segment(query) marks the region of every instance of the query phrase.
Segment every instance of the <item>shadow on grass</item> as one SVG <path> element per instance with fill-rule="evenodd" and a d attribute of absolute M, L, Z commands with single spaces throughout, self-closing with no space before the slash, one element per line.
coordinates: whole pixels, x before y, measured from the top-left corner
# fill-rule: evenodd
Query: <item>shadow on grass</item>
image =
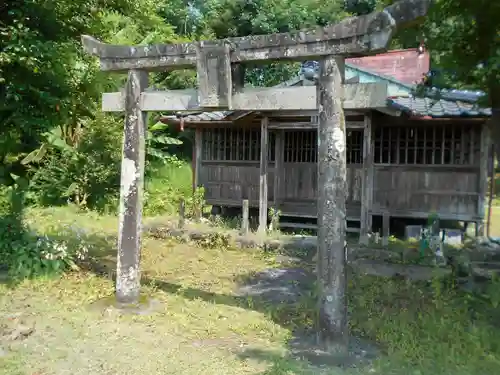
<path fill-rule="evenodd" d="M 190 300 L 200 299 L 207 302 L 258 311 L 269 315 L 273 321 L 288 329 L 296 330 L 302 328 L 299 322 L 312 321 L 311 313 L 314 305 L 314 276 L 309 270 L 297 267 L 278 269 L 270 269 L 261 272 L 235 276 L 239 287 L 236 294 L 222 294 L 185 286 L 163 280 L 143 270 L 141 281 L 142 285 L 148 285 L 169 294 L 176 294 Z M 82 264 L 83 268 L 98 275 L 116 281 L 116 275 L 115 249 L 109 246 L 106 240 L 91 237 L 92 244 L 106 250 L 101 252 L 98 256 L 94 255 Z"/>
<path fill-rule="evenodd" d="M 425 358 L 429 363 L 440 355 L 444 358 L 451 353 L 447 342 L 456 342 L 456 347 L 452 350 L 458 353 L 454 360 L 458 365 L 464 363 L 461 357 L 474 359 L 476 352 L 488 352 L 492 354 L 491 364 L 500 358 L 500 350 L 495 343 L 490 345 L 488 335 L 498 332 L 497 328 L 488 327 L 486 320 L 498 319 L 498 309 L 492 309 L 489 302 L 483 302 L 483 307 L 474 301 L 468 300 L 458 292 L 450 292 L 425 283 L 419 284 L 396 280 L 353 276 L 350 280 L 349 300 L 351 328 L 353 335 L 376 339 L 388 346 L 387 351 L 400 353 L 409 364 L 417 358 Z M 235 294 L 216 293 L 182 285 L 162 279 L 144 270 L 142 282 L 166 293 L 179 295 L 189 300 L 198 300 L 260 312 L 292 333 L 292 338 L 288 344 L 289 354 L 284 356 L 271 350 L 248 349 L 236 354 L 244 358 L 252 358 L 259 361 L 270 362 L 270 368 L 263 374 L 274 375 L 291 373 L 316 374 L 302 359 L 307 359 L 309 363 L 327 366 L 333 374 L 346 374 L 351 370 L 339 367 L 337 362 L 320 356 L 308 356 L 311 351 L 300 349 L 296 342 L 307 343 L 315 316 L 315 276 L 303 263 L 292 266 L 236 276 L 239 287 Z M 96 234 L 91 232 L 78 234 L 70 231 L 64 233 L 56 233 L 52 236 L 76 246 L 82 241 L 89 246 L 89 259 L 80 266 L 84 269 L 109 279 L 114 279 L 116 263 L 116 237 Z M 477 363 L 466 368 L 486 366 L 477 359 Z M 477 339 L 471 339 L 471 322 Z M 444 367 L 451 360 L 439 359 Z M 479 313 L 476 318 L 471 316 L 471 311 Z M 481 331 L 476 330 L 479 323 Z"/>
<path fill-rule="evenodd" d="M 292 267 L 272 268 L 259 272 L 254 272 L 236 276 L 235 280 L 238 285 L 238 290 L 233 294 L 217 293 L 164 280 L 146 270 L 142 274 L 141 283 L 170 294 L 174 294 L 189 300 L 201 300 L 209 303 L 234 307 L 262 313 L 275 323 L 290 331 L 292 336 L 288 344 L 289 354 L 285 357 L 271 351 L 259 351 L 255 349 L 249 349 L 236 353 L 244 359 L 250 357 L 260 361 L 271 362 L 271 368 L 265 374 L 282 374 L 299 369 L 305 369 L 301 373 L 314 373 L 308 369 L 307 362 L 313 366 L 342 367 L 350 367 L 352 358 L 345 358 L 333 357 L 326 353 L 319 353 L 312 327 L 315 317 L 315 277 L 311 269 L 304 264 L 298 264 Z M 88 271 L 115 281 L 115 249 L 112 245 L 115 241 L 110 242 L 110 238 L 103 239 L 98 236 L 90 236 L 87 240 L 91 242 L 93 248 L 100 248 L 85 265 Z M 361 365 L 366 358 L 359 357 L 354 364 Z"/>
<path fill-rule="evenodd" d="M 296 359 L 291 356 L 283 356 L 279 354 L 268 350 L 254 349 L 249 349 L 239 355 L 240 358 L 245 360 L 248 359 L 256 360 L 260 362 L 270 363 L 270 366 L 263 372 L 259 373 L 259 375 L 280 375 L 291 374 L 314 375 L 318 373 L 317 369 L 307 365 L 304 361 Z M 330 372 L 329 375 L 336 375 L 338 372 Z"/>

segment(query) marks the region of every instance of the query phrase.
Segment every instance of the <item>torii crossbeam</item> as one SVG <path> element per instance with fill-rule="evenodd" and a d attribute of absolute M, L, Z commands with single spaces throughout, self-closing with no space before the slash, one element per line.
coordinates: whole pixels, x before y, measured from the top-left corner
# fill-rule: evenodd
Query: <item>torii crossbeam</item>
<path fill-rule="evenodd" d="M 231 51 L 228 58 L 231 63 L 278 60 L 303 60 L 315 57 L 332 55 L 353 56 L 379 53 L 386 50 L 396 30 L 417 21 L 426 15 L 431 1 L 427 0 L 402 0 L 381 11 L 362 16 L 349 18 L 337 24 L 310 30 L 222 39 L 218 40 L 173 44 L 161 44 L 142 46 L 125 46 L 104 44 L 89 36 L 83 36 L 83 45 L 86 52 L 99 57 L 101 61 L 101 71 L 126 71 L 130 69 L 159 70 L 180 69 L 197 65 L 200 52 L 221 48 Z"/>
<path fill-rule="evenodd" d="M 374 108 L 384 106 L 388 88 L 379 84 L 344 84 L 344 58 L 373 54 L 386 51 L 396 30 L 416 22 L 426 15 L 432 0 L 401 0 L 379 12 L 347 19 L 335 25 L 315 29 L 283 33 L 177 44 L 163 44 L 143 46 L 119 46 L 105 44 L 89 36 L 83 36 L 82 41 L 85 51 L 100 58 L 101 71 L 128 72 L 128 81 L 123 92 L 103 94 L 103 111 L 126 111 L 121 178 L 119 233 L 116 291 L 117 300 L 122 303 L 135 303 L 139 300 L 140 282 L 139 261 L 140 257 L 146 111 L 165 111 L 237 109 L 252 110 L 319 110 L 318 232 L 319 330 L 321 342 L 332 345 L 347 338 L 347 321 L 345 309 L 345 183 L 346 177 L 344 109 Z M 308 60 L 320 58 L 320 72 L 317 87 L 263 88 L 249 90 L 243 88 L 244 74 L 243 63 L 252 61 L 293 60 Z M 198 90 L 177 91 L 147 91 L 147 71 L 156 71 L 181 69 L 194 66 L 197 71 Z M 267 215 L 267 198 L 264 205 L 260 207 L 261 215 Z M 266 183 L 261 185 L 261 196 L 267 197 Z M 262 129 L 267 137 L 267 118 L 263 119 Z M 260 180 L 267 178 L 265 173 Z"/>

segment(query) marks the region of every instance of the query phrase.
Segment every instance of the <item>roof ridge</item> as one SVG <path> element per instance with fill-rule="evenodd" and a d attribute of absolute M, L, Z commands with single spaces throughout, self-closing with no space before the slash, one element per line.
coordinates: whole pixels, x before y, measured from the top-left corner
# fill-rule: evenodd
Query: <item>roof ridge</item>
<path fill-rule="evenodd" d="M 437 118 L 470 117 L 488 117 L 492 115 L 492 111 L 491 108 L 483 108 L 479 106 L 477 102 L 465 102 L 457 100 L 453 100 L 433 97 L 417 96 L 408 97 L 404 96 L 387 97 L 387 104 L 397 109 L 410 114 L 418 116 L 427 116 Z"/>

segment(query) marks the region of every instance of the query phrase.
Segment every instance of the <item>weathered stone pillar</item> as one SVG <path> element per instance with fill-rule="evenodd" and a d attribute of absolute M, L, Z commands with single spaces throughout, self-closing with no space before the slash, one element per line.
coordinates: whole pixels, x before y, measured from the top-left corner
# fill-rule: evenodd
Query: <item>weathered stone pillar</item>
<path fill-rule="evenodd" d="M 145 141 L 147 122 L 147 114 L 140 109 L 140 96 L 147 86 L 148 82 L 147 72 L 136 70 L 129 70 L 125 93 L 125 105 L 126 115 L 125 119 L 121 173 L 120 203 L 116 291 L 116 298 L 119 303 L 129 304 L 138 302 L 140 290 L 140 252 L 141 242 L 144 177 L 145 151 Z"/>
<path fill-rule="evenodd" d="M 336 352 L 343 352 L 347 350 L 348 336 L 346 301 L 346 250 L 345 246 L 346 230 L 346 170 L 345 121 L 343 103 L 344 59 L 340 57 L 328 56 L 320 61 L 320 69 L 317 87 L 318 93 L 319 123 L 318 134 L 319 140 L 318 155 L 318 276 L 319 298 L 318 315 L 318 341 L 327 351 Z"/>

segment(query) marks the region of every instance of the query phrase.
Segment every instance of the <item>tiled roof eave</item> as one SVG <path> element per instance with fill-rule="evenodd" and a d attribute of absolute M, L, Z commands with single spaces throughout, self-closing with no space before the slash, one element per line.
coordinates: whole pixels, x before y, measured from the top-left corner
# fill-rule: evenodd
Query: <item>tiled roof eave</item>
<path fill-rule="evenodd" d="M 419 117 L 438 118 L 487 118 L 491 116 L 491 109 L 487 108 L 482 108 L 474 104 L 441 99 L 438 100 L 424 97 L 404 97 L 392 97 L 387 99 L 388 106 L 398 110 L 411 116 Z"/>

